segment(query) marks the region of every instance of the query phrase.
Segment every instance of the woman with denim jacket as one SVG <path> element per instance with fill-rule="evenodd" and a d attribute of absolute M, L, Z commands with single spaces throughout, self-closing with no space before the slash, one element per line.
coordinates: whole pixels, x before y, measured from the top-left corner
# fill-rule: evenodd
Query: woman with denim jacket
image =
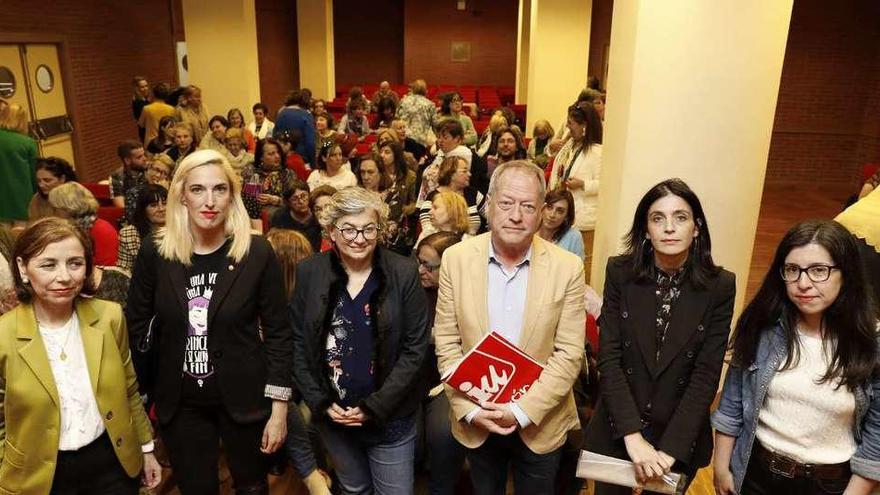
<path fill-rule="evenodd" d="M 811 221 L 796 225 L 782 239 L 770 268 L 759 291 L 740 317 L 732 342 L 732 359 L 718 409 L 711 418 L 716 432 L 714 470 L 716 494 L 824 494 L 829 493 L 868 494 L 880 478 L 880 401 L 872 399 L 880 394 L 880 376 L 877 365 L 877 316 L 862 268 L 855 239 L 835 221 Z"/>

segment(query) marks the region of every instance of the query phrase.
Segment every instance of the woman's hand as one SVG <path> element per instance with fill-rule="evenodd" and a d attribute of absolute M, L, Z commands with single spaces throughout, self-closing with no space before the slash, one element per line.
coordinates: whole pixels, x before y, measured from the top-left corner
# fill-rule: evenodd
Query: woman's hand
<path fill-rule="evenodd" d="M 584 189 L 584 181 L 577 178 L 571 177 L 567 179 L 565 184 L 567 189 L 571 190 Z"/>
<path fill-rule="evenodd" d="M 733 475 L 729 468 L 714 466 L 713 473 L 714 476 L 713 481 L 716 495 L 735 495 L 734 487 L 735 487 Z"/>
<path fill-rule="evenodd" d="M 645 483 L 647 480 L 661 476 L 669 472 L 672 464 L 662 457 L 658 451 L 648 442 L 644 438 L 640 433 L 633 433 L 624 437 L 625 444 L 628 455 L 633 463 L 636 477 L 640 483 Z"/>
<path fill-rule="evenodd" d="M 261 453 L 270 454 L 278 450 L 283 444 L 287 434 L 287 410 L 288 406 L 286 401 L 277 400 L 273 400 L 272 405 L 272 413 L 264 429 L 261 446 Z"/>
<path fill-rule="evenodd" d="M 273 195 L 269 194 L 260 194 L 256 196 L 258 202 L 261 206 L 272 205 L 280 205 L 282 201 L 280 196 Z"/>
<path fill-rule="evenodd" d="M 365 413 L 358 407 L 352 408 L 343 408 L 334 402 L 326 411 L 329 418 L 336 423 L 346 426 L 362 426 L 367 417 Z"/>
<path fill-rule="evenodd" d="M 562 140 L 554 139 L 547 145 L 549 148 L 550 152 L 554 154 L 554 155 L 559 152 L 566 142 Z"/>
<path fill-rule="evenodd" d="M 150 453 L 144 453 L 144 465 L 142 477 L 142 485 L 150 489 L 156 488 L 162 482 L 162 469 L 155 456 L 151 451 Z"/>

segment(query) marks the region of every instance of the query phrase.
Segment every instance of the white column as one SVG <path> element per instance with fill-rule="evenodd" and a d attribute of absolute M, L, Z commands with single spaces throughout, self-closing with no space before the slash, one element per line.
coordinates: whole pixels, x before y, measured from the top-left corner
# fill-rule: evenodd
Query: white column
<path fill-rule="evenodd" d="M 601 290 L 606 258 L 620 252 L 620 238 L 630 229 L 636 204 L 650 187 L 666 178 L 679 177 L 689 184 L 701 199 L 709 223 L 715 261 L 736 273 L 738 284 L 737 308 L 742 305 L 749 271 L 793 0 L 721 0 L 709 2 L 702 0 L 631 0 L 615 2 L 613 15 L 607 104 L 598 218 L 591 280 Z"/>

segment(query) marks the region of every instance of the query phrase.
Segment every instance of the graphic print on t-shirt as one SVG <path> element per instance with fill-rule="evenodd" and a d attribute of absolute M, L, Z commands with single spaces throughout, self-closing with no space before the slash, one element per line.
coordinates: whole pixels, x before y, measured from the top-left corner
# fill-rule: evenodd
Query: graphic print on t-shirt
<path fill-rule="evenodd" d="M 195 380 L 199 387 L 204 386 L 204 380 L 215 372 L 213 366 L 209 359 L 208 344 L 208 309 L 217 277 L 217 272 L 196 273 L 189 278 L 189 285 L 186 292 L 188 301 L 188 322 L 186 346 L 183 371 Z"/>

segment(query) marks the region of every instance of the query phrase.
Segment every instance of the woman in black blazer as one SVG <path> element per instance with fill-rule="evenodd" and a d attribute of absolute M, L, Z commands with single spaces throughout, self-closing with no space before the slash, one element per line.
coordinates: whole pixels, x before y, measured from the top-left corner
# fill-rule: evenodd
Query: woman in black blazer
<path fill-rule="evenodd" d="M 268 494 L 266 455 L 278 449 L 285 439 L 287 403 L 291 393 L 290 367 L 292 343 L 279 264 L 269 244 L 263 238 L 251 235 L 248 216 L 241 198 L 241 183 L 225 157 L 214 150 L 200 150 L 183 159 L 172 180 L 168 197 L 166 228 L 144 242 L 133 270 L 127 316 L 134 346 L 149 332 L 156 356 L 155 378 L 143 376 L 156 407 L 161 430 L 182 495 L 218 493 L 218 456 L 222 439 L 237 494 Z"/>
<path fill-rule="evenodd" d="M 600 399 L 585 436 L 585 449 L 633 461 L 637 479 L 644 481 L 673 471 L 686 473 L 690 481 L 698 468 L 709 464 L 712 451 L 712 440 L 708 417 L 710 405 L 715 397 L 729 334 L 735 293 L 735 275 L 715 265 L 712 259 L 709 231 L 699 199 L 682 180 L 673 178 L 655 185 L 641 200 L 636 210 L 631 230 L 625 239 L 627 248 L 624 254 L 608 260 L 600 328 L 600 347 L 598 361 L 600 376 Z M 596 494 L 629 493 L 631 489 L 596 483 Z"/>

